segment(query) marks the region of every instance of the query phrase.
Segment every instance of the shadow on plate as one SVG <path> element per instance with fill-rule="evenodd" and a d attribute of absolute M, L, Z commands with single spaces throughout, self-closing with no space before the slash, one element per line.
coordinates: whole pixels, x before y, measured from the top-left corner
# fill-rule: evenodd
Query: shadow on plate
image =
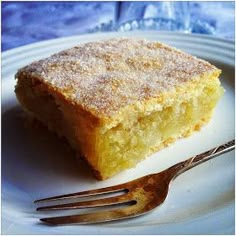
<path fill-rule="evenodd" d="M 210 63 L 211 63 L 217 67 L 218 68 L 222 70 L 222 73 L 220 77 L 224 77 L 224 80 L 226 81 L 221 80 L 222 84 L 224 85 L 226 83 L 232 88 L 234 88 L 235 84 L 235 79 L 234 81 L 235 75 L 235 68 L 232 66 L 218 62 L 219 61 L 212 61 L 211 59 Z"/>
<path fill-rule="evenodd" d="M 32 126 L 27 123 L 24 118 L 23 112 L 18 105 L 2 114 L 2 179 L 21 187 L 25 188 L 29 187 L 32 191 L 32 186 L 36 184 L 35 189 L 41 185 L 44 186 L 50 183 L 46 182 L 50 179 L 57 179 L 59 183 L 54 184 L 65 184 L 67 181 L 78 182 L 86 180 L 85 182 L 90 181 L 94 181 L 92 174 L 85 162 L 81 160 L 76 160 L 75 154 L 64 140 L 59 138 L 54 134 L 50 132 L 43 126 L 38 123 Z"/>

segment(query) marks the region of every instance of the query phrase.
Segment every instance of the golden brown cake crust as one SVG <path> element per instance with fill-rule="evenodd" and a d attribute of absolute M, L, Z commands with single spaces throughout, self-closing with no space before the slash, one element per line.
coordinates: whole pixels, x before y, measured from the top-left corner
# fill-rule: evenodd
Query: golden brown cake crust
<path fill-rule="evenodd" d="M 197 78 L 205 73 L 216 70 L 216 67 L 204 61 L 162 44 L 145 40 L 141 40 L 122 38 L 120 39 L 111 39 L 99 42 L 89 43 L 69 49 L 53 55 L 46 59 L 35 62 L 21 69 L 16 76 L 17 77 L 22 73 L 28 76 L 37 78 L 41 80 L 53 89 L 62 94 L 65 98 L 81 107 L 98 118 L 110 117 L 118 112 L 124 107 L 132 104 L 138 101 L 143 101 L 150 98 L 154 98 L 164 91 L 168 91 L 181 84 Z"/>

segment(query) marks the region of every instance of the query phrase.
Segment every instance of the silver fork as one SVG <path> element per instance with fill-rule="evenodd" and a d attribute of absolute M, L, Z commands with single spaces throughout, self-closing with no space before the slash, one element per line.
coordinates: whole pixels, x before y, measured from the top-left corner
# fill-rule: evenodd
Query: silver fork
<path fill-rule="evenodd" d="M 95 223 L 118 220 L 139 216 L 149 212 L 162 204 L 167 197 L 170 183 L 179 175 L 195 166 L 234 149 L 235 147 L 235 139 L 229 142 L 181 162 L 161 172 L 155 174 L 151 174 L 126 183 L 104 188 L 57 196 L 36 200 L 35 203 L 58 200 L 101 195 L 121 192 L 124 194 L 117 196 L 112 196 L 108 198 L 103 198 L 92 200 L 68 203 L 64 204 L 47 206 L 37 208 L 38 211 L 49 210 L 60 210 L 77 209 L 119 205 L 126 204 L 126 205 L 118 209 L 105 210 L 92 213 L 44 218 L 40 219 L 42 221 L 52 225 L 73 224 L 78 224 Z"/>

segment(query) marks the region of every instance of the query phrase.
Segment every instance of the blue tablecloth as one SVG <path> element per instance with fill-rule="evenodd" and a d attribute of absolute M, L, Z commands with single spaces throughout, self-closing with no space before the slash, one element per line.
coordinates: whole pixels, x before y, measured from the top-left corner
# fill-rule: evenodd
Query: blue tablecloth
<path fill-rule="evenodd" d="M 60 37 L 100 31 L 118 30 L 114 27 L 114 23 L 117 19 L 117 8 L 118 2 L 2 2 L 2 51 L 6 50 L 38 41 Z M 234 2 L 189 2 L 189 10 L 191 21 L 194 25 L 190 32 L 212 34 L 216 36 L 234 40 Z M 155 12 L 155 4 L 152 2 L 146 2 L 147 7 L 142 11 L 142 17 L 149 16 Z M 126 10 L 123 7 L 121 11 Z M 141 4 L 137 2 L 136 4 Z"/>

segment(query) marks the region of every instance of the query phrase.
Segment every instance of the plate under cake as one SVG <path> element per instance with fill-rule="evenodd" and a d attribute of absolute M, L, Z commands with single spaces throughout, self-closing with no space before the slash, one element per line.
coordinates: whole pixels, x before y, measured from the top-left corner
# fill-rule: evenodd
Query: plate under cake
<path fill-rule="evenodd" d="M 128 168 L 134 167 L 137 163 L 154 152 L 168 145 L 181 137 L 186 137 L 209 121 L 217 102 L 223 93 L 223 89 L 218 78 L 221 71 L 209 63 L 181 51 L 158 42 L 137 39 L 121 38 L 115 38 L 102 41 L 86 43 L 55 54 L 45 59 L 33 63 L 19 70 L 16 75 L 17 83 L 15 91 L 18 99 L 26 112 L 46 125 L 49 129 L 66 138 L 74 149 L 88 162 L 98 179 L 106 179 Z"/>

